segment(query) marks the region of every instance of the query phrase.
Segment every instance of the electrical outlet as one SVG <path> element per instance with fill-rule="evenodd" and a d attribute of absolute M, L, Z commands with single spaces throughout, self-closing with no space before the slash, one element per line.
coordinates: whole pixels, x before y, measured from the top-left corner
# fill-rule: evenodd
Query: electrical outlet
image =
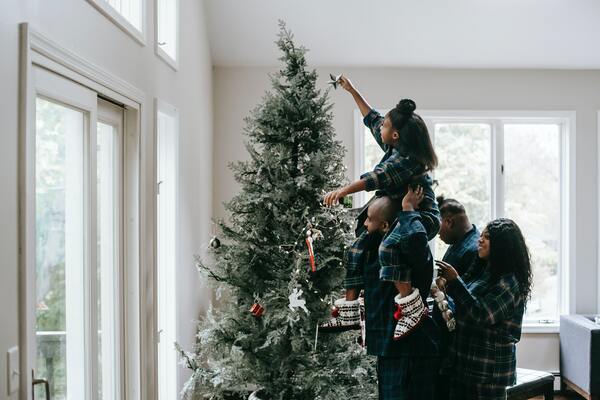
<path fill-rule="evenodd" d="M 13 347 L 8 350 L 7 355 L 7 381 L 8 395 L 15 393 L 19 388 L 19 377 L 20 373 L 19 358 L 19 352 L 18 347 Z"/>

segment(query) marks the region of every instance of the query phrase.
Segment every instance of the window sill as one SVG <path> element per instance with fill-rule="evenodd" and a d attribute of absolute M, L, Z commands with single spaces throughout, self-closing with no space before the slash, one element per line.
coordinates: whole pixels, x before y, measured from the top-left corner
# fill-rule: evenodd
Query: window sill
<path fill-rule="evenodd" d="M 522 329 L 522 333 L 527 334 L 540 334 L 555 333 L 559 333 L 560 327 L 559 321 L 554 323 L 547 324 L 533 323 L 524 323 Z"/>
<path fill-rule="evenodd" d="M 172 58 L 167 52 L 163 50 L 158 42 L 157 43 L 155 47 L 155 51 L 156 55 L 166 63 L 169 67 L 173 69 L 174 72 L 177 72 L 179 68 L 179 64 L 178 60 Z"/>

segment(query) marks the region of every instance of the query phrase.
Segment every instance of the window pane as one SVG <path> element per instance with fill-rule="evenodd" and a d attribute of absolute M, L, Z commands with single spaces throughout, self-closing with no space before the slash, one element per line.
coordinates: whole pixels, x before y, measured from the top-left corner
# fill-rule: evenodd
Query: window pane
<path fill-rule="evenodd" d="M 447 198 L 454 198 L 463 204 L 472 223 L 481 228 L 491 219 L 491 128 L 490 124 L 472 123 L 437 123 L 434 128 L 434 144 L 440 165 L 434 172 L 434 176 L 439 185 L 435 188 L 436 195 L 443 195 Z M 436 257 L 441 257 L 445 252 L 447 245 L 438 238 L 436 240 Z"/>
<path fill-rule="evenodd" d="M 119 270 L 117 246 L 118 240 L 118 227 L 116 211 L 117 207 L 117 182 L 116 178 L 117 166 L 116 142 L 117 130 L 113 126 L 100 122 L 97 127 L 97 238 L 98 314 L 98 387 L 100 399 L 118 399 L 118 393 L 118 340 L 117 329 L 119 320 L 118 305 L 119 296 L 118 285 Z"/>
<path fill-rule="evenodd" d="M 157 121 L 158 125 L 158 135 L 157 162 L 159 189 L 157 214 L 157 261 L 158 315 L 159 344 L 158 349 L 158 378 L 159 400 L 167 400 L 177 397 L 177 376 L 178 364 L 174 344 L 176 340 L 176 267 L 177 208 L 176 181 L 177 159 L 177 126 L 176 119 L 169 115 L 159 112 Z"/>
<path fill-rule="evenodd" d="M 124 17 L 124 18 L 136 28 L 141 31 L 142 27 L 142 22 L 141 18 L 142 12 L 142 0 L 101 0 L 105 1 Z"/>
<path fill-rule="evenodd" d="M 37 375 L 49 381 L 52 399 L 82 398 L 85 383 L 84 374 L 84 257 L 83 178 L 84 164 L 83 159 L 84 117 L 83 113 L 38 97 L 36 101 L 36 250 L 36 297 Z M 43 390 L 35 396 L 41 398 Z"/>
<path fill-rule="evenodd" d="M 359 172 L 362 173 L 369 171 L 373 171 L 374 168 L 381 159 L 383 157 L 384 153 L 375 140 L 370 130 L 365 127 L 364 132 L 364 159 L 363 170 Z"/>
<path fill-rule="evenodd" d="M 560 254 L 561 224 L 560 179 L 560 126 L 556 124 L 508 124 L 504 126 L 505 138 L 505 204 L 506 216 L 514 220 L 520 227 L 527 241 L 532 257 L 534 284 L 532 298 L 528 305 L 526 318 L 536 319 L 558 319 L 560 291 L 559 290 L 558 277 Z"/>
<path fill-rule="evenodd" d="M 177 36 L 178 32 L 177 21 L 177 0 L 158 0 L 158 36 L 158 44 L 162 50 L 164 50 L 173 60 L 177 60 Z"/>

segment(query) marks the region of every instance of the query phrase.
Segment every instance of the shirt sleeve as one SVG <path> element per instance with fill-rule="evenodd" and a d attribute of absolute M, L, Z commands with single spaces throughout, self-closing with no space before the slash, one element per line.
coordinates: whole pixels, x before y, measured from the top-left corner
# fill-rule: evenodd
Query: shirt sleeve
<path fill-rule="evenodd" d="M 447 289 L 448 293 L 453 299 L 456 305 L 458 315 L 475 323 L 487 325 L 494 325 L 500 322 L 511 318 L 517 305 L 518 287 L 518 283 L 514 277 L 510 278 L 501 278 L 499 282 L 492 287 L 484 296 L 476 296 L 468 289 L 461 277 L 449 283 Z"/>
<path fill-rule="evenodd" d="M 381 267 L 380 274 L 381 281 L 400 281 L 402 282 L 411 281 L 411 270 L 426 263 L 428 259 L 429 251 L 427 235 L 421 222 L 419 212 L 399 212 L 398 223 L 390 235 L 389 240 L 383 240 L 379 255 Z"/>
<path fill-rule="evenodd" d="M 377 110 L 371 109 L 368 114 L 364 117 L 363 122 L 366 127 L 370 130 L 372 135 L 381 149 L 387 152 L 389 148 L 389 146 L 383 143 L 381 135 L 381 127 L 383 123 L 384 118 Z"/>
<path fill-rule="evenodd" d="M 411 182 L 413 176 L 422 174 L 424 170 L 422 166 L 406 157 L 402 157 L 398 155 L 394 155 L 387 160 L 375 170 L 361 175 L 361 180 L 365 181 L 365 191 L 382 190 L 391 188 L 404 186 Z"/>

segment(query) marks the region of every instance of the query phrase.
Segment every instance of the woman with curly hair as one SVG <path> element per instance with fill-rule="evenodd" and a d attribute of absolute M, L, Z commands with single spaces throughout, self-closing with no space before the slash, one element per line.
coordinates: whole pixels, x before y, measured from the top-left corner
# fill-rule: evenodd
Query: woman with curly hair
<path fill-rule="evenodd" d="M 457 326 L 450 352 L 451 373 L 450 392 L 450 399 L 506 399 L 506 387 L 514 384 L 516 367 L 515 344 L 520 340 L 523 316 L 526 304 L 531 292 L 532 278 L 530 255 L 521 231 L 515 222 L 509 219 L 502 218 L 490 222 L 482 233 L 478 243 L 478 260 L 483 266 L 477 276 L 470 276 L 466 283 L 451 265 L 442 261 L 436 261 L 448 292 L 454 301 Z"/>

